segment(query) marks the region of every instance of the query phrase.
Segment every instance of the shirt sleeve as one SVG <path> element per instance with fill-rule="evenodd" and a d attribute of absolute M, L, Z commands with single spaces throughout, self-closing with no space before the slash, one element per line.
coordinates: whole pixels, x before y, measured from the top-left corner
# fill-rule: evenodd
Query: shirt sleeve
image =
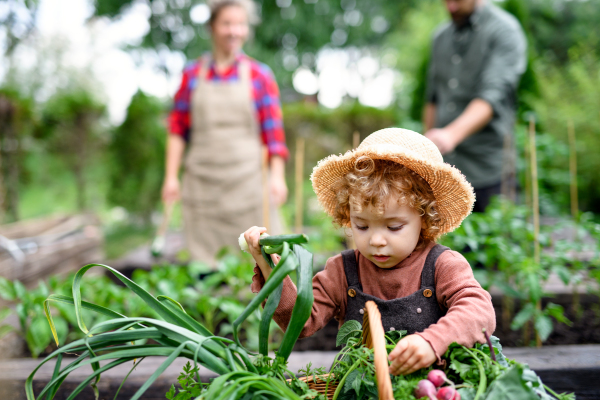
<path fill-rule="evenodd" d="M 425 99 L 426 103 L 431 103 L 435 104 L 437 100 L 436 97 L 435 86 L 434 81 L 435 83 L 435 70 L 434 57 L 433 55 L 435 46 L 435 42 L 434 40 L 429 56 L 426 78 L 426 82 Z"/>
<path fill-rule="evenodd" d="M 258 119 L 261 131 L 262 142 L 267 146 L 269 157 L 276 155 L 280 156 L 286 160 L 289 156 L 289 152 L 286 145 L 285 136 L 283 125 L 283 118 L 278 86 L 271 70 L 265 64 L 258 64 L 256 77 L 253 80 Z"/>
<path fill-rule="evenodd" d="M 470 265 L 460 253 L 453 251 L 445 251 L 439 257 L 436 263 L 435 275 L 437 300 L 441 307 L 447 309 L 447 313 L 437 323 L 432 325 L 424 331 L 417 334 L 424 338 L 432 347 L 439 362 L 451 343 L 455 342 L 471 348 L 476 342 L 485 343 L 485 337 L 482 331 L 483 327 L 490 335 L 494 332 L 496 325 L 495 312 L 491 300 L 490 294 L 480 286 L 474 277 Z"/>
<path fill-rule="evenodd" d="M 311 314 L 300 334 L 300 338 L 309 337 L 322 328 L 333 318 L 342 320 L 345 314 L 345 305 L 347 284 L 343 270 L 343 263 L 340 256 L 329 258 L 326 264 L 325 269 L 315 275 L 312 282 L 314 298 Z M 285 277 L 280 303 L 274 314 L 273 318 L 282 330 L 286 331 L 297 296 L 297 288 L 289 277 Z M 255 266 L 252 288 L 253 292 L 258 292 L 264 284 L 264 279 L 259 268 Z"/>
<path fill-rule="evenodd" d="M 475 97 L 482 99 L 489 103 L 497 114 L 507 98 L 515 97 L 519 81 L 521 76 L 525 70 L 527 61 L 526 54 L 527 46 L 525 37 L 523 31 L 516 22 L 514 26 L 506 26 L 495 33 L 492 40 L 488 59 L 483 68 Z"/>
<path fill-rule="evenodd" d="M 169 132 L 171 134 L 182 136 L 187 141 L 189 140 L 190 126 L 190 112 L 191 94 L 190 81 L 192 76 L 198 72 L 197 62 L 185 68 L 183 72 L 181 84 L 174 97 L 173 106 L 168 118 Z"/>

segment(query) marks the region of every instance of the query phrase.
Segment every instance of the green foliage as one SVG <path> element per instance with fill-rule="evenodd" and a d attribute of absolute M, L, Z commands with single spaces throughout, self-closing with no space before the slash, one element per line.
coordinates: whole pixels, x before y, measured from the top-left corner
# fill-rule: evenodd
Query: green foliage
<path fill-rule="evenodd" d="M 336 347 L 338 347 L 346 344 L 350 338 L 358 339 L 362 334 L 362 324 L 355 320 L 348 320 L 341 326 L 337 334 L 336 339 Z"/>
<path fill-rule="evenodd" d="M 376 130 L 398 125 L 397 117 L 392 109 L 378 109 L 361 105 L 356 101 L 355 103 L 342 106 L 334 110 L 329 110 L 312 104 L 302 103 L 296 103 L 284 104 L 283 109 L 286 137 L 291 154 L 294 155 L 296 139 L 301 137 L 305 139 L 306 144 L 305 151 L 305 176 L 309 175 L 314 165 L 320 160 L 331 154 L 343 152 L 351 149 L 353 141 L 353 132 L 359 132 L 361 140 Z"/>
<path fill-rule="evenodd" d="M 167 134 L 164 124 L 165 108 L 158 99 L 139 91 L 132 97 L 125 120 L 114 132 L 108 150 L 110 157 L 110 184 L 107 196 L 110 203 L 125 208 L 130 214 L 141 217 L 146 224 L 150 223 L 151 213 L 156 210 L 160 200 L 160 190 L 164 174 L 165 142 Z"/>
<path fill-rule="evenodd" d="M 553 319 L 561 323 L 570 324 L 561 306 L 549 302 L 541 308 L 542 298 L 551 296 L 542 290 L 551 273 L 555 273 L 567 284 L 581 282 L 583 270 L 595 271 L 600 263 L 596 244 L 579 240 L 551 240 L 552 234 L 573 227 L 574 223 L 567 219 L 541 226 L 540 241 L 542 251 L 540 263 L 535 262 L 533 256 L 533 226 L 529 219 L 531 213 L 525 206 L 521 206 L 496 198 L 484 213 L 471 214 L 458 229 L 444 237 L 440 242 L 454 249 L 470 249 L 462 252 L 471 265 L 484 267 L 474 270 L 475 276 L 485 289 L 494 286 L 502 291 L 503 295 L 520 301 L 521 309 L 513 319 L 511 327 L 518 330 L 531 320 L 542 341 L 546 340 L 553 330 Z M 574 225 L 579 238 L 597 231 L 595 224 L 586 219 L 579 226 Z M 591 251 L 595 256 L 587 262 L 579 260 L 577 254 L 582 251 Z"/>
<path fill-rule="evenodd" d="M 232 334 L 232 323 L 243 310 L 245 306 L 254 296 L 249 289 L 253 272 L 253 264 L 247 259 L 231 254 L 225 254 L 218 262 L 217 271 L 207 276 L 202 280 L 198 280 L 199 274 L 207 272 L 206 267 L 197 263 L 193 263 L 186 267 L 171 265 L 156 266 L 151 271 L 135 270 L 133 277 L 137 284 L 149 292 L 161 294 L 179 301 L 192 317 L 203 324 L 211 331 L 223 336 Z M 16 313 L 19 318 L 20 326 L 18 332 L 26 341 L 30 353 L 35 357 L 47 351 L 52 341 L 52 335 L 46 320 L 43 304 L 50 292 L 62 296 L 70 296 L 73 274 L 65 277 L 51 277 L 47 284 L 42 282 L 36 288 L 28 290 L 18 281 L 12 282 L 0 277 L 0 297 L 13 303 L 13 307 L 0 310 L 0 322 L 9 314 Z M 157 318 L 157 314 L 138 297 L 132 296 L 127 288 L 116 284 L 105 276 L 95 276 L 89 278 L 85 277 L 81 286 L 83 299 L 122 315 L 135 315 L 139 317 Z M 57 330 L 58 340 L 60 344 L 69 343 L 83 337 L 70 305 L 60 302 L 52 302 L 52 317 Z M 258 333 L 260 317 L 258 313 L 252 313 L 242 326 L 241 337 L 247 340 L 247 346 L 252 349 L 258 349 Z M 109 317 L 83 309 L 83 320 L 92 325 L 106 321 Z M 279 337 L 278 330 L 275 323 L 271 323 L 268 330 L 273 337 L 271 344 Z M 11 330 L 10 325 L 0 325 L 0 336 Z"/>
<path fill-rule="evenodd" d="M 87 201 L 86 194 L 86 172 L 88 168 L 89 161 L 99 154 L 102 134 L 99 123 L 100 119 L 105 115 L 106 108 L 95 96 L 90 89 L 79 86 L 74 86 L 59 90 L 45 103 L 42 115 L 42 124 L 37 133 L 39 139 L 43 140 L 49 151 L 59 156 L 69 168 L 76 178 L 78 206 L 79 210 L 85 210 Z"/>
<path fill-rule="evenodd" d="M 419 3 L 414 0 L 398 2 L 375 0 L 367 2 L 324 0 L 313 2 L 296 1 L 285 7 L 280 7 L 275 1 L 257 1 L 261 23 L 254 32 L 253 39 L 246 45 L 246 51 L 250 54 L 273 68 L 280 84 L 290 87 L 292 71 L 301 63 L 310 68 L 314 68 L 314 55 L 326 45 L 341 46 L 367 46 L 379 43 L 382 39 L 412 5 Z M 150 4 L 152 12 L 149 18 L 150 29 L 141 43 L 142 48 L 159 50 L 165 46 L 170 50 L 183 52 L 188 59 L 194 59 L 211 47 L 208 26 L 192 23 L 189 10 L 198 3 L 188 2 L 172 2 L 160 0 L 152 0 Z M 100 1 L 95 2 L 95 16 L 106 16 L 116 19 L 126 11 L 133 1 Z"/>
<path fill-rule="evenodd" d="M 553 195 L 562 191 L 567 192 L 569 164 L 568 154 L 569 144 L 567 132 L 569 122 L 573 122 L 576 138 L 578 191 L 581 209 L 596 212 L 600 211 L 600 178 L 597 173 L 597 155 L 600 150 L 600 141 L 598 133 L 600 95 L 596 89 L 600 84 L 600 77 L 597 72 L 600 59 L 586 46 L 571 48 L 569 55 L 569 63 L 561 67 L 548 63 L 540 63 L 537 73 L 539 77 L 542 94 L 540 101 L 533 102 L 542 130 L 553 138 L 553 146 L 556 156 L 548 160 L 547 164 L 552 163 L 553 170 L 562 172 L 560 178 L 555 179 Z"/>
<path fill-rule="evenodd" d="M 27 142 L 31 140 L 31 134 L 37 123 L 33 110 L 33 99 L 23 93 L 23 91 L 13 85 L 2 85 L 0 89 L 0 157 L 2 161 L 0 172 L 2 183 L 1 189 L 4 193 L 4 199 L 2 206 L 7 215 L 9 221 L 15 221 L 20 218 L 19 205 L 20 185 L 26 181 L 28 171 L 25 164 Z"/>
<path fill-rule="evenodd" d="M 194 361 L 194 366 L 201 365 L 222 376 L 213 381 L 205 395 L 207 399 L 246 399 L 257 393 L 267 399 L 302 399 L 289 388 L 283 373 L 289 373 L 286 367 L 286 359 L 309 315 L 312 307 L 312 285 L 310 279 L 305 279 L 308 271 L 312 271 L 312 255 L 295 243 L 291 252 L 289 242 L 284 242 L 280 252 L 281 258 L 263 289 L 240 314 L 234 323 L 234 341 L 214 335 L 203 325 L 191 317 L 179 303 L 167 296 L 162 295 L 155 297 L 139 285 L 112 268 L 101 264 L 88 264 L 77 272 L 73 280 L 72 297 L 54 294 L 49 296 L 43 304 L 52 332 L 56 332 L 56 325 L 50 313 L 50 303 L 74 305 L 74 316 L 79 329 L 85 334 L 84 338 L 63 346 L 48 356 L 31 374 L 26 381 L 25 387 L 28 400 L 34 400 L 33 378 L 41 366 L 56 357 L 56 364 L 50 381 L 39 394 L 41 399 L 47 392 L 50 398 L 56 393 L 68 374 L 79 367 L 90 365 L 93 371 L 71 394 L 70 398 L 75 398 L 90 382 L 95 389 L 101 373 L 123 363 L 149 356 L 166 356 L 166 358 L 147 381 L 133 395 L 132 400 L 138 400 L 165 369 L 178 357 L 185 357 Z M 264 355 L 254 364 L 248 353 L 239 342 L 238 327 L 271 292 L 277 284 L 269 285 L 283 270 L 287 274 L 298 269 L 299 299 L 296 303 L 289 326 L 283 339 L 277 359 L 272 360 Z M 83 300 L 81 290 L 84 276 L 93 267 L 101 267 L 111 273 L 148 307 L 162 319 L 136 317 L 129 318 L 110 309 Z M 88 329 L 84 320 L 85 309 L 111 318 Z M 62 369 L 62 355 L 78 352 L 80 357 Z M 198 371 L 187 367 L 184 372 L 188 377 Z M 188 378 L 184 377 L 186 388 L 195 388 L 194 383 L 188 384 Z M 109 359 L 115 360 L 101 367 L 100 362 Z M 172 388 L 167 395 L 174 397 L 176 392 Z M 308 308 L 309 313 L 297 312 Z M 308 296 L 305 292 L 306 288 L 311 291 Z M 264 253 L 265 259 L 272 260 Z M 148 344 L 149 339 L 153 340 L 153 344 Z"/>
<path fill-rule="evenodd" d="M 174 385 L 172 385 L 168 393 L 167 391 L 166 398 L 169 400 L 188 400 L 197 398 L 201 394 L 203 387 L 202 383 L 195 379 L 200 369 L 196 366 L 193 367 L 188 361 L 177 379 L 180 387 L 177 391 Z"/>
<path fill-rule="evenodd" d="M 8 301 L 15 302 L 14 309 L 6 308 L 0 310 L 1 317 L 0 320 L 5 318 L 13 312 L 17 315 L 19 322 L 19 328 L 17 331 L 24 339 L 31 354 L 34 358 L 38 357 L 48 346 L 51 342 L 52 338 L 51 332 L 45 317 L 43 309 L 43 301 L 49 296 L 49 287 L 41 281 L 38 286 L 32 290 L 28 290 L 18 281 L 11 282 L 0 276 L 0 298 Z M 68 332 L 65 320 L 61 320 L 57 325 L 57 333 L 60 339 L 64 341 Z M 13 330 L 12 326 L 5 324 L 0 327 L 0 332 L 7 333 Z"/>

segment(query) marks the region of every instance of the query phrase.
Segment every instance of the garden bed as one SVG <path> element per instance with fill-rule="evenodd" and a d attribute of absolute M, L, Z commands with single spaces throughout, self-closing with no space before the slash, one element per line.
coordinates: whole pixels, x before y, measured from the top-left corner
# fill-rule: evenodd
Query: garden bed
<path fill-rule="evenodd" d="M 530 366 L 548 386 L 557 391 L 575 391 L 578 400 L 600 400 L 600 387 L 597 383 L 597 378 L 600 374 L 600 345 L 581 345 L 579 346 L 547 346 L 540 349 L 532 348 L 504 348 L 505 355 Z M 24 385 L 25 379 L 38 364 L 38 360 L 26 359 L 0 362 L 0 399 L 25 400 Z M 119 394 L 118 399 L 128 399 L 154 371 L 163 359 L 157 357 L 152 357 L 143 361 L 130 376 Z M 165 400 L 165 394 L 176 380 L 187 360 L 179 359 L 169 367 L 144 395 L 145 400 Z M 330 366 L 337 351 L 328 352 L 294 352 L 289 359 L 290 370 L 295 371 L 306 366 L 307 362 L 313 362 L 313 367 Z M 115 394 L 125 375 L 129 372 L 131 365 L 127 364 L 104 373 L 98 386 L 100 390 L 100 399 L 113 399 Z M 86 371 L 80 371 L 69 376 L 67 380 L 55 398 L 57 400 L 64 400 L 86 375 Z M 39 372 L 39 378 L 35 382 L 34 388 L 38 391 L 46 384 L 52 373 L 52 365 L 48 364 Z M 93 391 L 89 387 L 76 398 L 79 400 L 94 400 Z M 207 382 L 217 375 L 205 369 L 201 369 L 201 380 Z"/>

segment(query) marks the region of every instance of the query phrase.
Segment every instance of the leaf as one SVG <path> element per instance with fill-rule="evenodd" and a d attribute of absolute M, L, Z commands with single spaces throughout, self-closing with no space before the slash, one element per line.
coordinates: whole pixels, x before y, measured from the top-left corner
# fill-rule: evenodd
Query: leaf
<path fill-rule="evenodd" d="M 13 311 L 9 308 L 4 308 L 0 309 L 0 321 L 1 321 L 8 317 L 12 312 Z"/>
<path fill-rule="evenodd" d="M 347 377 L 342 391 L 337 399 L 344 400 L 354 400 L 358 398 L 358 392 L 355 388 L 355 381 L 359 381 L 358 383 L 360 386 L 360 376 L 358 370 L 355 370 L 349 373 Z"/>
<path fill-rule="evenodd" d="M 544 310 L 544 314 L 552 317 L 556 319 L 558 322 L 566 324 L 570 326 L 572 325 L 572 323 L 564 314 L 564 309 L 562 306 L 552 303 L 548 303 L 545 309 Z"/>
<path fill-rule="evenodd" d="M 520 310 L 514 318 L 511 324 L 511 329 L 516 330 L 522 327 L 524 324 L 532 319 L 536 310 L 535 309 L 535 304 L 529 303 L 521 310 Z"/>
<path fill-rule="evenodd" d="M 490 386 L 485 396 L 485 400 L 539 400 L 538 397 L 531 388 L 526 385 L 526 381 L 522 378 L 523 368 L 521 365 L 517 364 L 493 382 Z"/>
<path fill-rule="evenodd" d="M 401 339 L 406 336 L 407 332 L 406 330 L 399 330 L 397 331 L 389 331 L 385 333 L 385 336 L 392 340 L 392 344 L 396 344 Z"/>
<path fill-rule="evenodd" d="M 27 330 L 25 339 L 29 349 L 32 354 L 32 357 L 37 358 L 51 342 L 52 338 L 52 334 L 45 317 L 39 316 L 33 319 Z"/>
<path fill-rule="evenodd" d="M 534 327 L 542 342 L 546 340 L 553 331 L 553 324 L 551 318 L 545 315 L 541 314 L 535 317 Z"/>
<path fill-rule="evenodd" d="M 553 265 L 552 270 L 561 280 L 565 285 L 569 284 L 572 278 L 572 274 L 571 273 L 567 268 L 562 265 Z"/>
<path fill-rule="evenodd" d="M 1 297 L 6 300 L 11 301 L 12 301 L 16 298 L 16 294 L 12 282 L 3 277 L 0 277 L 0 297 Z"/>
<path fill-rule="evenodd" d="M 362 333 L 362 324 L 355 320 L 348 320 L 341 326 L 336 337 L 336 347 L 340 346 L 345 345 L 350 337 L 355 337 L 353 338 L 359 337 Z"/>
<path fill-rule="evenodd" d="M 457 390 L 461 397 L 461 400 L 474 400 L 476 392 L 477 391 L 473 388 L 461 388 Z"/>
<path fill-rule="evenodd" d="M 176 393 L 173 383 L 169 391 L 165 395 L 168 400 L 172 400 L 174 398 Z"/>
<path fill-rule="evenodd" d="M 540 282 L 540 277 L 534 272 L 530 272 L 527 276 L 527 281 L 529 292 L 529 296 L 532 302 L 536 302 L 540 300 L 542 296 L 542 290 Z"/>

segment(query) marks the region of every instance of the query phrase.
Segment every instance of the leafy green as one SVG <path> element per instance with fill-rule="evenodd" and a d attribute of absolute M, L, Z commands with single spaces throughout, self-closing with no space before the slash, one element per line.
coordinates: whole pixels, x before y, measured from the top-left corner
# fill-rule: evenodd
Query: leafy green
<path fill-rule="evenodd" d="M 538 396 L 535 393 L 530 387 L 528 387 L 522 377 L 523 375 L 523 367 L 518 364 L 516 364 L 492 383 L 485 395 L 485 400 L 539 400 Z"/>
<path fill-rule="evenodd" d="M 362 333 L 362 324 L 355 320 L 348 320 L 340 327 L 336 337 L 336 347 L 339 346 L 345 345 L 351 337 L 356 339 L 361 337 Z"/>

